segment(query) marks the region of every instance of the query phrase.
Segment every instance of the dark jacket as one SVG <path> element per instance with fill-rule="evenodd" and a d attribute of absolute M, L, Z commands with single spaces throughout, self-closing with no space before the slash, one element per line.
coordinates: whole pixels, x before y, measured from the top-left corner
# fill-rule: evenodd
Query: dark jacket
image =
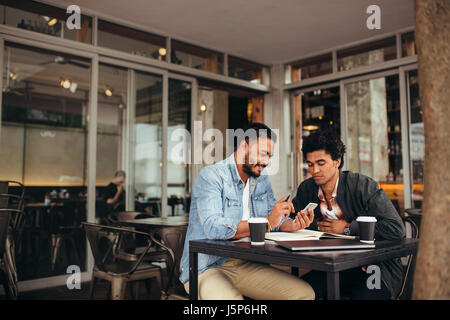
<path fill-rule="evenodd" d="M 359 235 L 358 224 L 356 220 L 357 216 L 373 216 L 377 218 L 375 230 L 375 240 L 396 240 L 405 238 L 405 230 L 401 218 L 392 203 L 383 189 L 380 189 L 377 182 L 370 178 L 361 174 L 348 171 L 344 171 L 339 173 L 339 180 L 336 200 L 343 213 L 345 220 L 351 223 L 350 230 L 352 235 Z M 403 269 L 400 258 L 389 260 L 379 263 L 381 273 L 381 279 L 389 290 L 393 298 L 400 290 L 403 274 Z M 292 201 L 297 213 L 304 208 L 310 202 L 320 204 L 318 196 L 318 186 L 311 177 L 301 183 L 298 188 L 296 196 Z M 319 205 L 314 211 L 315 219 L 308 229 L 317 230 L 317 221 L 323 220 Z"/>

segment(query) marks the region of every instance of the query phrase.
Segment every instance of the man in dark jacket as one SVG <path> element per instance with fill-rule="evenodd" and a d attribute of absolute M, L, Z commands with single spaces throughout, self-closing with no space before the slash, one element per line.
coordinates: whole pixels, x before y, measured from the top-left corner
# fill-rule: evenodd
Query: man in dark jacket
<path fill-rule="evenodd" d="M 314 212 L 314 220 L 308 229 L 339 234 L 359 235 L 358 224 L 356 220 L 358 216 L 374 216 L 377 220 L 375 231 L 375 240 L 396 240 L 404 238 L 405 232 L 403 224 L 399 215 L 384 190 L 380 189 L 377 182 L 370 178 L 361 174 L 348 171 L 341 172 L 345 150 L 345 146 L 338 135 L 330 131 L 312 133 L 303 141 L 302 152 L 308 166 L 307 171 L 311 177 L 300 184 L 296 196 L 292 201 L 297 213 L 311 202 L 318 204 Z M 348 294 L 354 299 L 390 299 L 396 296 L 400 289 L 403 272 L 401 262 L 399 258 L 378 263 L 381 273 L 381 288 L 370 289 L 366 281 L 372 274 L 366 274 L 366 267 L 352 269 L 340 273 L 341 294 Z M 302 277 L 314 288 L 317 299 L 326 297 L 326 276 L 323 272 L 313 271 Z M 281 231 L 289 231 L 290 224 L 285 223 Z"/>

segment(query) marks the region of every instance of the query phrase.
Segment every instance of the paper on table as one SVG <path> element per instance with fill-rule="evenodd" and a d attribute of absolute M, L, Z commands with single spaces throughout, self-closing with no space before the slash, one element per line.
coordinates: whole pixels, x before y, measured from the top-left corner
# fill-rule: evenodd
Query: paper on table
<path fill-rule="evenodd" d="M 285 241 L 308 240 L 318 240 L 321 238 L 334 238 L 351 239 L 355 239 L 355 236 L 350 236 L 335 234 L 328 233 L 306 229 L 302 229 L 294 232 L 274 232 L 266 233 L 265 238 L 269 240 L 278 241 Z"/>

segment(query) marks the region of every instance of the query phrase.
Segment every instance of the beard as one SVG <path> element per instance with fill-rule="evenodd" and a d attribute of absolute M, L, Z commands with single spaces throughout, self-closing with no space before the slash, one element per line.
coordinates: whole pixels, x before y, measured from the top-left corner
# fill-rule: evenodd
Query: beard
<path fill-rule="evenodd" d="M 245 163 L 242 168 L 245 173 L 252 177 L 259 177 L 262 171 L 266 166 L 267 165 L 257 164 L 251 164 Z M 259 171 L 255 170 L 257 168 L 262 168 Z"/>

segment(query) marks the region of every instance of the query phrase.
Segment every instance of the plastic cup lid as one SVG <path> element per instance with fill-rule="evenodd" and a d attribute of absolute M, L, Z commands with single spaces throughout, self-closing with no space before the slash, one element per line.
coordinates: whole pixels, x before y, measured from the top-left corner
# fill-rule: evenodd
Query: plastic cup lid
<path fill-rule="evenodd" d="M 359 216 L 356 220 L 359 222 L 375 222 L 378 220 L 375 217 L 371 216 Z"/>
<path fill-rule="evenodd" d="M 266 223 L 269 221 L 265 218 L 261 217 L 251 217 L 253 218 L 249 218 L 248 221 L 250 223 Z"/>

